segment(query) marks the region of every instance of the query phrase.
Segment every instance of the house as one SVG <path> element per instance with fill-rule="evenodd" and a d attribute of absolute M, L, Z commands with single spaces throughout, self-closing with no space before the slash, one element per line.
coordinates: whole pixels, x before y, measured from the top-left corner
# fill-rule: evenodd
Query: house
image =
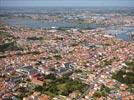
<path fill-rule="evenodd" d="M 49 68 L 45 67 L 37 67 L 37 69 L 40 73 L 45 74 L 47 75 L 51 73 L 49 70 Z"/>
<path fill-rule="evenodd" d="M 69 63 L 66 63 L 62 64 L 62 66 L 58 68 L 55 69 L 55 74 L 58 76 L 62 77 L 63 75 L 72 73 L 74 71 L 74 67 L 70 64 Z"/>
<path fill-rule="evenodd" d="M 49 100 L 49 97 L 44 95 L 42 95 L 38 92 L 34 92 L 33 94 L 27 97 L 23 98 L 23 100 Z"/>
<path fill-rule="evenodd" d="M 60 95 L 58 96 L 53 98 L 52 100 L 72 100 L 70 99 L 65 96 Z"/>
<path fill-rule="evenodd" d="M 68 69 L 72 69 L 73 71 L 74 67 L 69 63 L 65 63 L 63 66 Z"/>
<path fill-rule="evenodd" d="M 132 95 L 134 94 L 122 97 L 122 100 L 134 100 L 134 95 Z"/>
<path fill-rule="evenodd" d="M 31 81 L 33 84 L 43 86 L 43 84 L 44 82 L 40 80 L 39 81 L 36 77 L 32 77 L 31 80 Z"/>
<path fill-rule="evenodd" d="M 24 67 L 17 69 L 16 70 L 16 71 L 24 74 L 29 75 L 39 74 L 38 70 L 34 68 L 31 66 L 24 66 Z"/>
<path fill-rule="evenodd" d="M 122 90 L 126 90 L 128 87 L 129 86 L 125 84 L 121 84 L 120 89 Z"/>

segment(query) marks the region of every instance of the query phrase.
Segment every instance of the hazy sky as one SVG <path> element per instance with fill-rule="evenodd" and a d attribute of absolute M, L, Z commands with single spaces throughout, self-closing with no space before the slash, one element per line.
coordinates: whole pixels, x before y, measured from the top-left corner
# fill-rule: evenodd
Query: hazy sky
<path fill-rule="evenodd" d="M 73 5 L 73 7 L 78 6 L 95 7 L 101 6 L 100 7 L 110 6 L 125 7 L 123 6 L 128 7 L 134 7 L 134 0 L 0 0 L 0 6 L 3 7 L 17 7 L 15 6 L 21 7 L 25 7 L 23 6 L 30 7 L 40 7 L 55 6 L 59 6 L 63 7 L 70 6 L 72 7 Z"/>

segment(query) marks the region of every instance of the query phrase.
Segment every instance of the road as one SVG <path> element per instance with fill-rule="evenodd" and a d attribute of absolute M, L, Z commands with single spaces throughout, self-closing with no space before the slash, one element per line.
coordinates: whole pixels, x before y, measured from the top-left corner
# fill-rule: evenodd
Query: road
<path fill-rule="evenodd" d="M 100 77 L 101 76 L 101 72 L 100 72 L 95 79 L 95 80 L 90 83 L 89 84 L 87 87 L 87 88 L 84 93 L 81 94 L 77 99 L 77 100 L 81 100 L 84 96 L 88 94 L 90 90 L 94 88 L 94 86 Z"/>
<path fill-rule="evenodd" d="M 80 100 L 86 95 L 90 92 L 91 89 L 93 89 L 95 84 L 96 84 L 102 73 L 108 71 L 106 70 L 111 71 L 111 67 L 107 67 L 109 68 L 102 69 L 96 77 L 95 80 L 90 83 L 89 84 L 87 87 L 88 88 L 84 90 L 86 91 L 82 93 L 76 100 Z"/>

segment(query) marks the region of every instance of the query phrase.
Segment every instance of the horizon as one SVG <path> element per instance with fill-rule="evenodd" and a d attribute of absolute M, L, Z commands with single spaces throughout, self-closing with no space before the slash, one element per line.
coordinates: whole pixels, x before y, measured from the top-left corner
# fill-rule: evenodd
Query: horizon
<path fill-rule="evenodd" d="M 28 1 L 24 0 L 0 0 L 1 3 L 0 4 L 1 9 L 2 7 L 6 8 L 4 7 L 134 7 L 134 1 L 132 0 L 94 0 L 96 1 L 92 0 L 44 0 L 46 1 L 42 0 L 26 0 Z"/>

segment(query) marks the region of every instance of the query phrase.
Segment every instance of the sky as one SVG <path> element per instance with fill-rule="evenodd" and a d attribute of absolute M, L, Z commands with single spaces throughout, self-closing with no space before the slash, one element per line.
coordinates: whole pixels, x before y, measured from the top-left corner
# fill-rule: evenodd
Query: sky
<path fill-rule="evenodd" d="M 0 6 L 3 7 L 134 7 L 134 0 L 0 0 Z"/>

